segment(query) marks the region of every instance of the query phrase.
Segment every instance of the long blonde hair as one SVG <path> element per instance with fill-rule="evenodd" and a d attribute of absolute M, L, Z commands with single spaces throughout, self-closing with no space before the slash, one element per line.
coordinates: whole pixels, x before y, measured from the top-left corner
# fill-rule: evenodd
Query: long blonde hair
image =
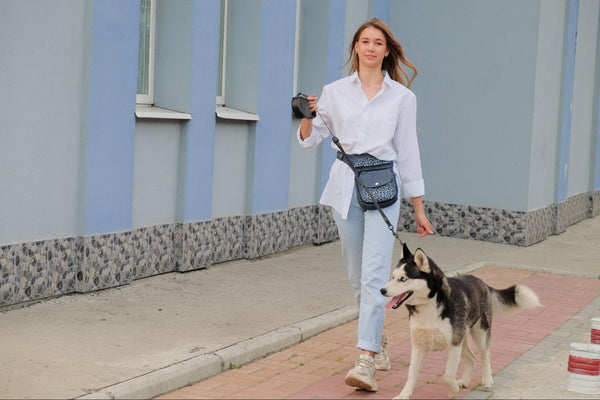
<path fill-rule="evenodd" d="M 349 74 L 359 71 L 359 60 L 354 48 L 364 30 L 369 27 L 375 28 L 381 31 L 385 37 L 387 47 L 390 53 L 384 59 L 382 65 L 382 69 L 386 71 L 392 79 L 409 88 L 417 75 L 417 70 L 415 66 L 406 59 L 401 45 L 394 37 L 392 32 L 388 25 L 383 21 L 377 18 L 373 18 L 360 26 L 356 32 L 350 45 L 350 57 L 344 65 L 351 64 Z M 410 76 L 402 66 L 403 65 L 413 70 Z"/>

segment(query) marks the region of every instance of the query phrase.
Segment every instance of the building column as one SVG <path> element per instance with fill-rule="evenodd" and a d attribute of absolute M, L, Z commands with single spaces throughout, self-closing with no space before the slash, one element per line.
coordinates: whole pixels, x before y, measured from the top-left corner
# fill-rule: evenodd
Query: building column
<path fill-rule="evenodd" d="M 600 38 L 597 43 L 596 52 L 596 103 L 597 109 L 596 122 L 595 147 L 592 158 L 592 172 L 593 176 L 592 183 L 592 198 L 591 211 L 592 217 L 600 215 Z M 600 37 L 600 24 L 598 28 L 599 37 Z"/>
<path fill-rule="evenodd" d="M 137 85 L 140 5 L 139 1 L 106 0 L 86 3 L 85 63 L 82 101 L 81 166 L 79 205 L 79 233 L 82 237 L 77 239 L 77 263 L 75 291 L 86 292 L 125 284 L 133 280 L 133 247 L 131 231 L 132 223 L 134 151 L 135 133 L 135 110 Z"/>
<path fill-rule="evenodd" d="M 568 185 L 568 170 L 570 150 L 571 132 L 572 105 L 574 85 L 576 46 L 579 0 L 569 0 L 567 14 L 567 33 L 566 42 L 564 48 L 563 81 L 561 111 L 559 149 L 559 158 L 557 182 L 557 203 L 565 201 L 567 197 Z"/>
<path fill-rule="evenodd" d="M 182 126 L 183 136 L 185 144 L 184 152 L 184 174 L 182 214 L 183 223 L 209 220 L 212 216 L 212 192 L 214 161 L 215 125 L 216 123 L 215 110 L 217 87 L 218 62 L 220 27 L 220 0 L 193 0 L 192 20 L 189 77 L 189 111 L 193 118 Z"/>
<path fill-rule="evenodd" d="M 569 0 L 567 4 L 566 39 L 564 49 L 563 74 L 560 124 L 559 129 L 557 184 L 557 188 L 556 199 L 554 208 L 555 212 L 554 220 L 553 233 L 557 234 L 565 231 L 567 226 L 568 214 L 566 201 L 568 193 L 568 173 L 570 152 L 571 132 L 572 106 L 574 86 L 577 29 L 579 0 Z"/>
<path fill-rule="evenodd" d="M 253 171 L 251 185 L 250 211 L 252 215 L 288 209 L 290 165 L 291 139 L 289 134 L 292 126 L 292 117 L 290 107 L 290 100 L 293 94 L 295 42 L 296 0 L 262 0 L 260 4 L 260 33 L 258 47 L 258 64 L 256 110 L 260 118 L 250 129 L 254 139 L 253 160 Z"/>
<path fill-rule="evenodd" d="M 135 128 L 135 113 L 138 60 L 140 1 L 122 2 L 118 0 L 93 1 L 92 6 L 91 24 L 88 91 L 84 95 L 84 101 L 87 105 L 83 118 L 85 122 L 82 131 L 83 150 L 82 163 L 82 190 L 84 194 L 81 217 L 81 231 L 86 235 L 130 230 L 132 225 L 133 167 Z"/>
<path fill-rule="evenodd" d="M 188 109 L 193 118 L 182 125 L 183 151 L 183 175 L 181 191 L 182 202 L 180 206 L 182 223 L 180 235 L 175 245 L 175 254 L 178 271 L 187 271 L 205 267 L 211 264 L 213 258 L 212 237 L 214 233 L 212 222 L 212 210 L 214 155 L 216 120 L 215 110 L 217 90 L 217 77 L 219 65 L 220 9 L 221 5 L 219 0 L 194 0 L 192 9 L 188 87 L 189 91 L 189 100 Z"/>
<path fill-rule="evenodd" d="M 330 83 L 341 78 L 342 74 L 340 67 L 344 64 L 346 55 L 345 42 L 345 26 L 346 4 L 345 0 L 330 0 L 329 7 L 329 19 L 327 41 L 327 50 L 326 83 Z M 331 146 L 331 138 L 329 138 L 321 144 L 322 148 L 321 169 L 321 188 L 320 192 L 322 192 L 328 180 L 330 168 L 336 158 L 336 152 Z"/>

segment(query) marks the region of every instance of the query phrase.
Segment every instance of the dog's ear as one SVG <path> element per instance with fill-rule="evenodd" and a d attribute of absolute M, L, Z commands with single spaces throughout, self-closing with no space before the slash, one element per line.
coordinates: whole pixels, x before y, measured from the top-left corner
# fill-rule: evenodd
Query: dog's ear
<path fill-rule="evenodd" d="M 405 260 L 413 256 L 408 247 L 405 242 L 404 244 L 403 242 L 403 247 L 402 260 Z"/>
<path fill-rule="evenodd" d="M 431 271 L 428 258 L 422 249 L 418 248 L 415 253 L 414 257 L 414 261 L 417 266 L 419 270 L 425 273 L 430 273 Z"/>

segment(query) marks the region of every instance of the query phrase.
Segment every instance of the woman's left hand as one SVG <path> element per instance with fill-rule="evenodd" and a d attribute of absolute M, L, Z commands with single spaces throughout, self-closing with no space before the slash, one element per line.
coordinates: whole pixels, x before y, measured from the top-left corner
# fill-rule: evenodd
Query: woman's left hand
<path fill-rule="evenodd" d="M 432 235 L 434 234 L 431 224 L 428 220 L 426 216 L 425 210 L 423 204 L 421 196 L 410 198 L 414 209 L 414 216 L 417 229 L 417 233 L 419 234 L 419 237 L 423 237 L 429 234 Z"/>
<path fill-rule="evenodd" d="M 417 232 L 419 235 L 419 237 L 423 237 L 429 234 L 431 235 L 435 234 L 433 233 L 431 224 L 428 220 L 424 213 L 415 213 L 415 221 L 417 228 Z"/>

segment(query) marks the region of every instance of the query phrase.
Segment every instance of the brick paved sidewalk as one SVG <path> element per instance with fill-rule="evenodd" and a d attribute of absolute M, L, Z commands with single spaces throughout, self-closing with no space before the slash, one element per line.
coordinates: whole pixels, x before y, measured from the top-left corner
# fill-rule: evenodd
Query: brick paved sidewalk
<path fill-rule="evenodd" d="M 217 398 L 240 399 L 275 399 L 290 398 L 294 399 L 365 398 L 373 399 L 394 397 L 401 391 L 407 376 L 410 353 L 410 340 L 408 336 L 408 314 L 404 306 L 397 310 L 389 310 L 386 315 L 385 331 L 389 339 L 392 371 L 377 371 L 379 391 L 374 393 L 356 391 L 344 384 L 344 376 L 353 365 L 359 351 L 355 348 L 357 320 L 325 332 L 294 346 L 247 365 L 237 366 L 219 375 L 160 397 L 160 399 L 213 399 Z M 552 274 L 511 268 L 485 266 L 471 272 L 492 286 L 500 289 L 518 283 L 526 284 L 537 293 L 543 306 L 537 309 L 494 318 L 492 335 L 491 358 L 493 374 L 499 372 L 558 328 L 581 309 L 597 297 L 600 292 L 600 280 L 596 279 Z M 412 398 L 447 398 L 446 388 L 441 377 L 445 368 L 446 351 L 428 354 Z M 463 397 L 479 384 L 481 373 L 478 358 L 470 389 L 462 389 L 456 397 Z"/>

